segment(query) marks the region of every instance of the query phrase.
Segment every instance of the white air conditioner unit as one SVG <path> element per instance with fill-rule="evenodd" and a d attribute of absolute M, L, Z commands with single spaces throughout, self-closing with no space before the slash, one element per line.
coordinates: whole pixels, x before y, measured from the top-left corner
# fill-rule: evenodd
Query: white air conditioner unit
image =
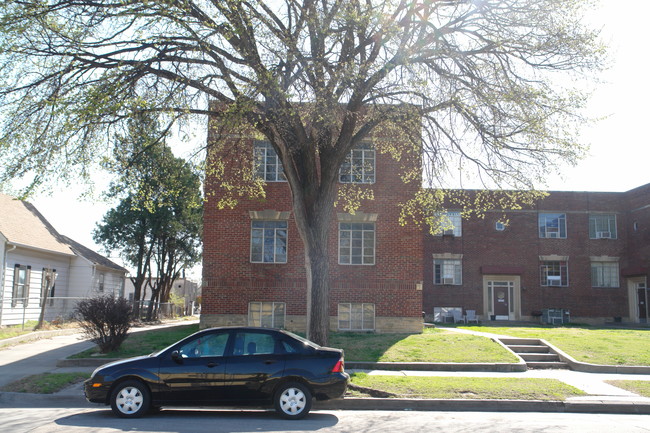
<path fill-rule="evenodd" d="M 547 231 L 547 237 L 550 238 L 559 238 L 559 232 L 551 231 Z"/>
<path fill-rule="evenodd" d="M 454 229 L 448 229 L 443 231 L 443 236 L 452 236 L 452 238 L 455 234 L 454 233 Z"/>
<path fill-rule="evenodd" d="M 454 278 L 443 278 L 443 284 L 454 284 Z"/>
<path fill-rule="evenodd" d="M 561 286 L 561 276 L 547 276 L 547 286 Z"/>
<path fill-rule="evenodd" d="M 611 232 L 605 231 L 598 231 L 600 232 L 596 232 L 596 238 L 599 239 L 610 239 L 611 237 Z"/>

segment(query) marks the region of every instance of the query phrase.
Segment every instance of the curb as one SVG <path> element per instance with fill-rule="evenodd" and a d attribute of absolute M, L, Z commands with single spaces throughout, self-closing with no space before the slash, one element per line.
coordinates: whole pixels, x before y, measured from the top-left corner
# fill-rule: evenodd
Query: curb
<path fill-rule="evenodd" d="M 83 331 L 79 328 L 70 328 L 66 329 L 43 331 L 36 331 L 26 334 L 15 337 L 0 340 L 0 350 L 8 346 L 25 342 L 37 341 L 41 339 L 45 339 L 58 336 L 65 335 L 71 335 L 80 333 Z"/>
<path fill-rule="evenodd" d="M 638 402 L 603 401 L 597 402 L 532 401 L 528 400 L 470 400 L 454 399 L 450 400 L 383 398 L 346 398 L 328 401 L 314 401 L 313 410 L 411 411 L 434 411 L 447 412 L 452 411 L 483 412 L 524 412 L 618 414 L 650 414 L 650 403 Z M 52 394 L 45 395 L 8 392 L 0 392 L 0 405 L 4 407 L 46 407 L 85 408 L 102 407 L 100 405 L 87 402 L 83 396 Z"/>
<path fill-rule="evenodd" d="M 470 411 L 493 412 L 552 412 L 585 413 L 630 414 L 650 414 L 650 403 L 636 402 L 574 402 L 523 400 L 463 400 L 457 399 L 445 400 L 405 399 L 359 398 L 347 398 L 343 399 L 320 402 L 314 402 L 314 409 L 327 410 L 362 410 L 427 411 Z"/>
<path fill-rule="evenodd" d="M 380 370 L 399 371 L 403 370 L 424 371 L 444 371 L 499 372 L 520 372 L 527 371 L 526 363 L 522 361 L 518 363 L 438 363 L 416 362 L 405 363 L 403 362 L 366 362 L 346 361 L 345 365 L 346 369 L 375 370 Z"/>

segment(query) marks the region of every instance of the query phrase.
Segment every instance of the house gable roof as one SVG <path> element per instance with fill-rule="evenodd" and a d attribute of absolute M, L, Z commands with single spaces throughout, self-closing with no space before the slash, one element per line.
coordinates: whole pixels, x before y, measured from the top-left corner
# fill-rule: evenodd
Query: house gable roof
<path fill-rule="evenodd" d="M 113 262 L 107 258 L 84 246 L 64 235 L 60 235 L 62 241 L 68 244 L 77 255 L 82 257 L 88 260 L 97 265 L 123 272 L 129 272 L 125 268 Z"/>
<path fill-rule="evenodd" d="M 74 252 L 64 243 L 59 240 L 57 232 L 32 204 L 19 200 L 7 195 L 0 193 L 0 232 L 9 243 L 19 246 L 62 254 L 69 255 L 74 255 Z"/>

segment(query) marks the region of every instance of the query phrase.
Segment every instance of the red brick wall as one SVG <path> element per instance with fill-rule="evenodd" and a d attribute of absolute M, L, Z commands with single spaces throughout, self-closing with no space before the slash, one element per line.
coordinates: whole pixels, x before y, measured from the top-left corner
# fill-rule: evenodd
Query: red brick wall
<path fill-rule="evenodd" d="M 568 308 L 573 316 L 590 317 L 615 317 L 628 315 L 627 290 L 624 278 L 620 277 L 620 288 L 593 288 L 591 280 L 591 265 L 590 256 L 611 256 L 620 258 L 619 267 L 623 268 L 628 265 L 628 218 L 624 194 L 617 193 L 567 192 L 551 192 L 547 198 L 539 202 L 535 208 L 505 212 L 510 223 L 504 232 L 495 230 L 495 223 L 502 218 L 503 212 L 488 212 L 484 219 L 475 218 L 463 219 L 462 236 L 455 238 L 426 235 L 424 255 L 425 266 L 424 305 L 426 313 L 432 313 L 435 306 L 461 306 L 466 309 L 475 309 L 480 314 L 485 314 L 483 302 L 483 267 L 506 267 L 518 269 L 521 280 L 521 316 L 529 316 L 535 310 L 546 308 Z M 459 286 L 433 285 L 433 253 L 450 253 L 463 254 L 463 284 Z M 545 255 L 568 256 L 569 287 L 545 287 L 540 284 L 539 257 Z M 607 212 L 616 214 L 618 239 L 589 239 L 589 212 Z M 566 213 L 567 239 L 552 239 L 540 238 L 538 232 L 538 212 Z"/>
<path fill-rule="evenodd" d="M 203 314 L 247 314 L 249 301 L 267 301 L 286 302 L 286 315 L 304 315 L 306 311 L 306 282 L 303 245 L 293 218 L 289 187 L 286 182 L 266 183 L 266 200 L 241 199 L 235 209 L 217 209 L 218 191 L 210 177 L 206 182 L 206 191 L 217 191 L 217 197 L 206 194 L 207 200 L 204 206 Z M 376 151 L 376 183 L 366 187 L 373 189 L 375 199 L 363 201 L 359 210 L 365 213 L 378 213 L 375 228 L 375 266 L 338 265 L 338 221 L 335 216 L 331 223 L 329 240 L 331 285 L 330 315 L 336 315 L 338 302 L 374 302 L 376 317 L 420 317 L 422 309 L 422 291 L 416 291 L 416 283 L 422 281 L 422 259 L 423 238 L 421 228 L 414 225 L 400 226 L 398 222 L 399 212 L 398 203 L 413 195 L 419 186 L 419 180 L 406 184 L 399 178 L 400 164 L 390 156 Z M 290 211 L 288 239 L 288 255 L 286 264 L 262 264 L 250 262 L 250 240 L 251 220 L 248 212 L 268 210 Z M 252 140 L 248 149 L 252 154 Z"/>

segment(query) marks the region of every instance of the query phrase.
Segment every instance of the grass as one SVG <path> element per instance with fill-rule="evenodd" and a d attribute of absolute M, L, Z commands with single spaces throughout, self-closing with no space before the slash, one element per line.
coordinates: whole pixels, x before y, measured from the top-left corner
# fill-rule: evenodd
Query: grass
<path fill-rule="evenodd" d="M 428 328 L 421 334 L 369 334 L 347 333 L 333 333 L 330 337 L 330 346 L 344 348 L 346 361 L 377 362 L 461 362 L 484 363 L 514 363 L 518 361 L 516 357 L 504 349 L 498 344 L 487 338 Z"/>
<path fill-rule="evenodd" d="M 506 327 L 478 326 L 463 326 L 459 328 L 505 335 L 516 337 L 535 338 L 543 338 L 579 361 L 596 364 L 611 365 L 633 365 L 650 366 L 650 329 L 620 329 L 600 328 L 584 326 L 569 326 L 562 327 L 552 326 Z"/>
<path fill-rule="evenodd" d="M 650 398 L 650 381 L 638 380 L 610 380 L 605 382 L 612 385 L 626 390 L 635 393 L 644 397 Z"/>
<path fill-rule="evenodd" d="M 562 401 L 569 397 L 582 396 L 587 394 L 578 389 L 555 379 L 487 378 L 457 377 L 419 377 L 370 375 L 363 373 L 354 373 L 352 377 L 352 384 L 391 393 L 400 398 L 444 399 L 501 399 Z"/>
<path fill-rule="evenodd" d="M 119 350 L 101 354 L 96 347 L 72 356 L 71 358 L 86 358 L 90 357 L 109 358 L 125 358 L 149 354 L 158 350 L 162 349 L 183 338 L 199 330 L 199 324 L 186 324 L 166 328 L 154 330 L 131 333 L 123 343 Z"/>
<path fill-rule="evenodd" d="M 0 340 L 2 340 L 15 337 L 33 332 L 38 322 L 34 320 L 35 321 L 27 321 L 24 325 L 13 325 L 0 328 Z M 76 322 L 68 322 L 56 323 L 56 324 L 45 322 L 41 330 L 51 330 L 69 328 L 78 326 Z"/>
<path fill-rule="evenodd" d="M 82 381 L 90 377 L 90 374 L 85 372 L 73 372 L 69 373 L 46 373 L 29 376 L 10 383 L 0 388 L 1 391 L 8 392 L 34 393 L 43 394 L 51 394 L 59 391 L 71 385 Z"/>

